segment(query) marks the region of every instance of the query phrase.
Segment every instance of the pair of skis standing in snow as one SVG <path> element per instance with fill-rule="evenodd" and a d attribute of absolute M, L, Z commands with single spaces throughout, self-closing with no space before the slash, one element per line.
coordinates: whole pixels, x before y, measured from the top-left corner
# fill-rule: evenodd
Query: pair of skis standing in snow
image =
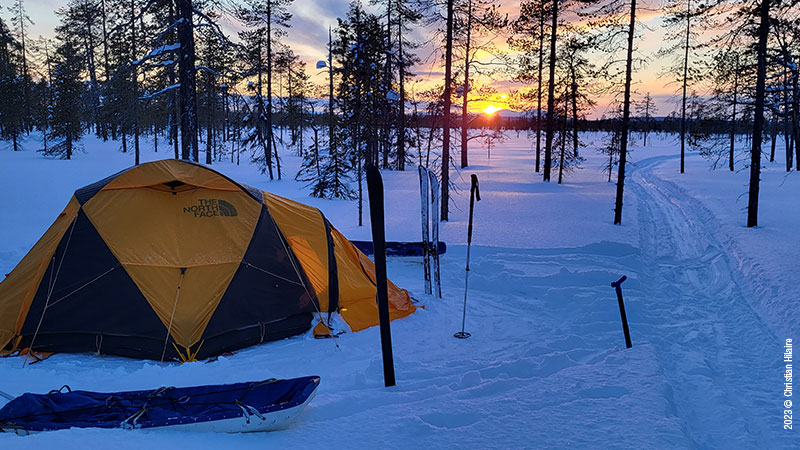
<path fill-rule="evenodd" d="M 421 205 L 422 239 L 423 263 L 424 267 L 425 287 L 426 294 L 432 294 L 435 287 L 437 297 L 442 298 L 440 275 L 439 251 L 439 182 L 435 174 L 431 170 L 419 165 Z"/>

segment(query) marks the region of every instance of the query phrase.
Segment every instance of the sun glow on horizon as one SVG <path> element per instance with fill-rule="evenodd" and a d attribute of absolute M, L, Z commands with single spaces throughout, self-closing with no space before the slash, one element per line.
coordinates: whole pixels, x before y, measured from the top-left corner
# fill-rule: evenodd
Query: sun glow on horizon
<path fill-rule="evenodd" d="M 492 104 L 487 105 L 482 111 L 488 115 L 491 115 L 498 111 L 502 110 L 503 108 L 502 107 L 498 107 Z"/>

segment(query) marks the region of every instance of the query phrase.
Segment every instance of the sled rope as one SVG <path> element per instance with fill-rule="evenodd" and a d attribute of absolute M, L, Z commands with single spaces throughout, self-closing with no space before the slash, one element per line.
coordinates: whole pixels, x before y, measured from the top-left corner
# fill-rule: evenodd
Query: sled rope
<path fill-rule="evenodd" d="M 166 335 L 161 357 L 160 362 L 163 363 L 167 346 L 169 339 L 176 309 L 181 289 L 182 282 L 185 276 L 186 268 L 181 268 L 181 273 L 178 285 L 176 290 L 176 294 L 170 319 L 169 324 Z"/>
<path fill-rule="evenodd" d="M 77 214 L 73 219 L 68 237 L 63 251 L 61 260 L 58 265 L 55 273 L 53 276 L 51 270 L 51 278 L 45 303 L 29 347 L 31 350 L 31 354 L 33 353 L 34 343 L 43 322 L 44 315 L 49 305 L 49 302 L 56 282 L 65 258 L 73 233 L 77 219 Z M 26 366 L 28 358 L 26 357 L 23 362 L 23 368 Z M 53 256 L 53 261 L 55 260 L 55 256 Z"/>

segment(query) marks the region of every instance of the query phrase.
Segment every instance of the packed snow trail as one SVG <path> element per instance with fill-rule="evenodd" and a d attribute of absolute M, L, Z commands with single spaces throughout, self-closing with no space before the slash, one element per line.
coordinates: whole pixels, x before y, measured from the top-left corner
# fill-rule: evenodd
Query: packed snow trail
<path fill-rule="evenodd" d="M 670 383 L 675 408 L 692 446 L 700 449 L 779 448 L 790 443 L 791 434 L 782 433 L 781 343 L 755 310 L 749 298 L 748 285 L 729 257 L 730 250 L 719 240 L 724 232 L 711 212 L 674 183 L 660 179 L 653 173 L 655 166 L 671 158 L 655 157 L 640 162 L 631 174 L 630 185 L 637 196 L 643 266 L 638 276 L 643 289 L 639 322 L 632 326 L 658 348 L 658 357 L 665 370 L 664 375 Z"/>
<path fill-rule="evenodd" d="M 523 449 L 790 449 L 792 434 L 781 429 L 781 343 L 761 318 L 756 295 L 730 255 L 731 239 L 711 212 L 676 185 L 653 175 L 667 158 L 648 158 L 630 167 L 623 226 L 612 225 L 614 187 L 599 170 L 606 158 L 586 150 L 584 169 L 571 174 L 566 184 L 542 183 L 533 169 L 531 144 L 522 136 L 497 147 L 490 161 L 483 152 L 473 152 L 474 166 L 457 174 L 451 219 L 441 230 L 449 250 L 441 259 L 443 300 L 425 295 L 421 258 L 389 258 L 389 277 L 426 305 L 412 316 L 391 323 L 398 386 L 384 389 L 378 328 L 345 334 L 336 340 L 315 340 L 309 334 L 251 347 L 213 361 L 179 365 L 91 355 L 59 354 L 24 369 L 19 358 L 0 359 L 0 389 L 13 393 L 46 392 L 67 383 L 74 389 L 114 391 L 315 375 L 322 376 L 318 395 L 292 428 L 279 432 L 231 435 L 196 433 L 75 429 L 24 437 L 0 434 L 0 449 L 60 448 L 240 449 L 332 447 L 362 449 L 452 448 Z M 0 203 L 16 213 L 0 223 L 0 273 L 9 272 L 67 203 L 71 191 L 131 164 L 131 157 L 99 144 L 72 161 L 52 161 L 27 152 L 0 152 Z M 351 239 L 369 239 L 369 223 L 356 227 L 356 202 L 313 199 L 293 180 L 267 183 L 254 166 L 219 163 L 213 167 L 239 181 L 321 207 L 330 221 Z M 417 171 L 385 172 L 387 239 L 408 241 L 419 240 L 419 180 Z M 452 334 L 461 328 L 470 172 L 480 176 L 482 201 L 476 207 L 466 328 L 472 338 L 458 341 Z M 610 284 L 624 274 L 630 278 L 623 287 L 634 348 L 625 349 L 615 294 Z M 637 149 L 633 157 L 673 153 L 671 140 L 654 138 L 655 149 Z M 284 151 L 287 171 L 299 166 L 299 159 Z M 164 156 L 144 151 L 143 161 Z M 767 278 L 757 288 L 776 284 Z M 585 135 L 590 146 L 596 135 Z"/>

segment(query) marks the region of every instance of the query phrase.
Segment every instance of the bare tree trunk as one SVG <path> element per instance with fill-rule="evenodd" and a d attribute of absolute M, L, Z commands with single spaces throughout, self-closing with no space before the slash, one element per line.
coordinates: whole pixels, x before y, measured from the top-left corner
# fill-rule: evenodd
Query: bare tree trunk
<path fill-rule="evenodd" d="M 334 123 L 335 119 L 334 108 L 334 77 L 332 59 L 332 38 L 331 29 L 329 26 L 329 48 L 328 57 L 329 79 L 329 113 L 328 122 L 329 120 L 328 129 L 328 136 L 329 154 L 331 158 L 338 158 L 338 156 L 334 150 L 335 141 L 334 140 Z"/>
<path fill-rule="evenodd" d="M 775 151 L 776 147 L 777 135 L 777 130 L 776 115 L 773 111 L 771 121 L 766 124 L 769 128 L 770 136 L 770 162 L 774 162 Z"/>
<path fill-rule="evenodd" d="M 207 91 L 206 95 L 207 99 L 206 110 L 206 115 L 207 119 L 206 124 L 206 148 L 205 163 L 211 166 L 212 162 L 213 144 L 212 140 L 213 118 L 212 114 L 214 107 L 213 82 L 211 74 L 206 74 L 206 87 Z"/>
<path fill-rule="evenodd" d="M 449 217 L 449 174 L 450 152 L 450 132 L 451 98 L 452 54 L 453 28 L 453 0 L 447 0 L 446 39 L 445 74 L 444 104 L 443 119 L 443 146 L 441 166 L 441 186 L 442 190 L 441 199 L 441 221 L 448 221 Z"/>
<path fill-rule="evenodd" d="M 576 79 L 574 63 L 571 67 L 571 75 L 572 79 L 571 88 L 572 112 L 573 132 L 573 145 L 574 155 L 577 159 L 578 155 L 579 140 L 578 133 L 578 122 L 577 99 L 577 93 L 578 85 Z"/>
<path fill-rule="evenodd" d="M 405 74 L 405 63 L 403 58 L 402 23 L 403 14 L 402 13 L 402 0 L 397 0 L 398 4 L 398 32 L 397 36 L 398 40 L 399 72 L 400 103 L 399 108 L 398 138 L 397 149 L 398 170 L 405 171 L 405 161 L 406 157 L 405 142 L 406 135 L 405 86 L 404 82 Z"/>
<path fill-rule="evenodd" d="M 736 123 L 737 117 L 736 112 L 738 96 L 738 62 L 734 76 L 733 104 L 732 109 L 731 128 L 730 137 L 729 160 L 729 170 L 734 172 L 734 149 L 735 145 Z"/>
<path fill-rule="evenodd" d="M 650 109 L 650 105 L 651 99 L 649 91 L 646 96 L 645 113 L 645 124 L 644 129 L 643 146 L 646 147 L 647 145 L 647 137 L 650 125 L 650 114 L 649 116 Z"/>
<path fill-rule="evenodd" d="M 134 149 L 135 157 L 135 165 L 140 165 L 140 133 L 138 121 L 138 108 L 139 100 L 138 73 L 137 66 L 133 64 L 132 74 L 134 91 L 133 104 L 133 109 L 132 113 L 133 117 Z M 130 21 L 131 33 L 132 58 L 136 59 L 138 50 L 137 45 L 137 38 L 135 18 L 135 0 L 131 0 L 130 6 L 131 22 Z"/>
<path fill-rule="evenodd" d="M 101 0 L 100 4 L 101 8 L 102 22 L 103 48 L 104 65 L 104 69 L 105 81 L 108 82 L 110 78 L 110 69 L 108 53 L 107 32 L 107 13 L 105 4 L 107 0 Z M 170 16 L 172 16 L 172 2 L 170 2 Z"/>
<path fill-rule="evenodd" d="M 793 84 L 792 88 L 793 92 L 793 99 L 792 114 L 793 118 L 792 122 L 793 134 L 794 138 L 793 139 L 795 155 L 794 161 L 795 159 L 796 170 L 800 171 L 800 79 L 800 71 L 797 66 L 795 63 L 792 76 Z"/>
<path fill-rule="evenodd" d="M 792 155 L 791 140 L 789 107 L 788 88 L 789 90 L 788 75 L 785 71 L 784 75 L 783 94 L 784 115 L 783 119 L 784 131 L 784 137 L 786 161 L 786 170 L 787 172 L 791 171 L 792 165 Z"/>
<path fill-rule="evenodd" d="M 535 171 L 540 173 L 541 135 L 541 129 L 542 115 L 541 111 L 542 103 L 542 71 L 544 48 L 544 34 L 545 10 L 543 6 L 540 16 L 538 62 L 537 96 L 537 112 L 536 135 L 536 154 Z"/>
<path fill-rule="evenodd" d="M 565 160 L 567 133 L 568 123 L 567 125 L 568 110 L 568 106 L 567 91 L 565 88 L 564 99 L 564 106 L 562 124 L 562 129 L 560 139 L 559 173 L 558 178 L 558 184 L 561 184 L 563 179 L 563 172 Z"/>
<path fill-rule="evenodd" d="M 110 69 L 108 57 L 107 32 L 107 15 L 105 3 L 105 0 L 100 0 L 100 13 L 102 18 L 101 22 L 102 28 L 102 35 L 104 76 L 105 82 L 108 82 L 110 78 Z M 105 119 L 105 117 L 100 117 L 103 124 L 101 134 L 104 141 L 108 140 L 108 129 L 110 125 Z"/>
<path fill-rule="evenodd" d="M 267 28 L 266 41 L 267 65 L 267 105 L 266 109 L 267 141 L 267 160 L 269 165 L 270 179 L 273 179 L 272 173 L 271 162 L 273 153 L 273 132 L 272 109 L 272 63 L 271 40 L 271 32 L 272 0 L 267 0 L 267 11 L 266 24 Z M 282 179 L 279 167 L 277 172 L 278 180 Z"/>
<path fill-rule="evenodd" d="M 681 144 L 680 173 L 685 173 L 685 146 L 686 124 L 686 112 L 688 72 L 688 63 L 690 36 L 690 22 L 691 0 L 687 0 L 686 19 L 686 28 L 683 69 L 682 90 L 682 98 L 681 121 L 680 134 Z"/>
<path fill-rule="evenodd" d="M 468 107 L 468 96 L 470 88 L 469 70 L 471 63 L 470 54 L 472 15 L 472 0 L 468 0 L 468 4 L 466 32 L 466 46 L 464 66 L 464 83 L 462 89 L 462 115 L 461 119 L 462 123 L 461 130 L 461 168 L 466 168 L 468 165 L 468 126 L 469 122 Z"/>
<path fill-rule="evenodd" d="M 178 26 L 178 35 L 180 44 L 179 75 L 181 106 L 180 122 L 181 138 L 181 159 L 198 161 L 197 124 L 196 87 L 195 60 L 195 51 L 193 31 L 193 9 L 191 0 L 177 0 L 179 16 L 181 20 Z"/>
<path fill-rule="evenodd" d="M 615 213 L 614 224 L 621 224 L 622 216 L 623 199 L 625 172 L 625 168 L 627 156 L 627 149 L 630 119 L 630 98 L 632 71 L 632 58 L 634 34 L 636 6 L 636 0 L 631 0 L 630 19 L 628 34 L 628 41 L 626 65 L 626 77 L 623 104 L 623 115 L 621 127 L 619 164 L 615 206 Z"/>
<path fill-rule="evenodd" d="M 753 139 L 751 151 L 750 176 L 748 204 L 747 227 L 754 227 L 758 225 L 758 200 L 760 176 L 762 134 L 763 132 L 765 87 L 766 73 L 766 51 L 769 28 L 769 12 L 770 4 L 769 0 L 762 0 L 760 7 L 760 21 L 758 35 L 757 60 L 757 73 L 753 133 Z"/>
<path fill-rule="evenodd" d="M 558 0 L 553 0 L 552 11 L 552 19 L 550 43 L 550 53 L 549 70 L 548 93 L 547 128 L 545 151 L 545 155 L 543 181 L 550 181 L 550 174 L 552 161 L 552 147 L 554 135 L 554 100 L 555 78 L 557 24 L 558 14 Z"/>
<path fill-rule="evenodd" d="M 389 154 L 391 150 L 391 136 L 390 132 L 391 122 L 391 102 L 385 101 L 381 104 L 384 105 L 386 110 L 384 114 L 383 127 L 381 131 L 382 136 L 381 143 L 383 149 L 382 156 L 383 154 L 382 168 L 387 170 L 388 166 Z M 392 54 L 391 33 L 391 9 L 392 1 L 388 0 L 387 5 L 387 25 L 386 29 L 387 37 L 386 48 L 390 51 L 386 58 L 385 71 L 384 75 L 387 93 L 392 88 L 391 77 L 391 58 Z"/>

